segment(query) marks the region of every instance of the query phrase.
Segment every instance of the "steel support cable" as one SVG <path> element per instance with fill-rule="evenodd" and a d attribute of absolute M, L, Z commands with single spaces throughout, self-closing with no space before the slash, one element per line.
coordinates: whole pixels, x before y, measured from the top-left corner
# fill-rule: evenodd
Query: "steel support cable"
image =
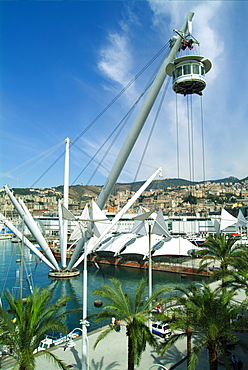
<path fill-rule="evenodd" d="M 194 176 L 195 171 L 194 154 L 194 135 L 193 116 L 193 100 L 192 93 L 189 98 L 190 106 L 190 128 L 191 146 L 191 174 L 192 176 L 191 181 L 192 197 L 193 195 L 194 184 L 195 178 L 195 174 Z M 192 202 L 191 205 L 191 213 L 193 213 L 193 208 L 194 210 L 193 204 Z M 192 233 L 192 228 L 191 231 Z"/>
<path fill-rule="evenodd" d="M 31 186 L 31 188 L 34 187 L 37 182 L 48 172 L 49 172 L 49 171 L 61 158 L 62 157 L 64 156 L 65 150 L 59 155 L 59 156 L 41 175 Z M 70 147 L 74 145 L 75 141 L 70 143 Z"/>
<path fill-rule="evenodd" d="M 193 116 L 193 97 L 191 93 L 190 98 L 190 122 L 191 140 L 191 156 L 192 164 L 191 162 L 192 172 L 192 185 L 194 184 L 195 178 L 195 172 L 194 149 L 194 133 Z"/>
<path fill-rule="evenodd" d="M 99 114 L 86 128 L 74 141 L 70 143 L 70 146 L 74 145 L 75 142 L 78 141 L 81 136 L 105 113 L 114 103 L 143 73 L 158 57 L 167 47 L 168 47 L 169 43 L 168 41 L 159 51 L 142 69 L 118 94 L 117 95 Z M 46 154 L 49 149 L 48 150 L 33 158 L 18 166 L 4 174 L 0 176 L 1 177 L 8 175 L 15 170 L 29 163 L 35 159 L 38 158 L 44 154 Z M 53 167 L 64 154 L 64 151 L 48 168 L 30 187 L 34 187 L 37 182 Z M 17 178 L 19 179 L 25 174 L 30 171 L 28 170 L 22 174 Z M 51 149 L 54 149 L 55 151 L 58 147 L 62 145 L 62 144 L 57 145 Z M 41 162 L 40 160 L 37 164 Z M 36 167 L 34 166 L 30 168 Z"/>
<path fill-rule="evenodd" d="M 71 142 L 71 146 L 72 145 L 76 142 L 91 128 L 106 111 L 116 102 L 131 85 L 141 76 L 144 72 L 161 54 L 165 49 L 169 46 L 170 42 L 167 42 L 151 60 L 149 61 L 133 79 L 129 81 L 127 85 L 119 92 L 103 110 L 99 113 L 83 131 L 77 136 L 75 140 Z"/>
<path fill-rule="evenodd" d="M 94 177 L 100 167 L 102 166 L 103 162 L 109 153 L 115 142 L 120 135 L 128 120 L 128 117 L 125 117 L 127 118 L 122 121 L 123 123 L 120 127 L 118 132 L 117 132 L 115 136 L 109 145 L 108 149 L 106 151 L 103 155 L 100 161 L 95 169 L 92 174 L 87 183 L 88 185 Z M 99 151 L 95 154 L 97 154 L 101 151 Z M 130 114 L 131 116 L 131 111 Z"/>
<path fill-rule="evenodd" d="M 89 158 L 90 158 L 90 160 L 86 166 L 88 167 L 88 166 L 93 160 L 96 164 L 100 164 L 98 163 L 100 162 L 95 159 L 95 155 L 94 158 L 93 158 L 79 146 L 75 144 L 74 147 L 78 149 L 80 151 L 86 156 Z M 73 186 L 76 181 L 84 171 L 86 168 L 85 166 L 84 168 L 73 182 L 72 184 Z M 109 169 L 107 167 L 102 164 L 101 163 L 101 168 L 108 172 Z M 143 165 L 149 168 L 154 169 L 154 166 L 146 164 Z M 131 160 L 130 158 L 130 161 L 136 163 L 136 164 L 140 162 L 139 161 Z M 115 154 L 113 153 L 107 153 L 110 154 L 113 156 L 115 156 Z M 106 153 L 106 151 L 103 152 Z"/>
<path fill-rule="evenodd" d="M 160 68 L 160 65 L 159 65 L 156 70 L 157 71 L 154 71 L 153 75 L 150 79 L 147 85 L 142 93 L 133 106 L 129 111 L 127 115 L 125 116 L 124 125 L 122 126 L 110 145 L 107 151 L 104 155 L 100 163 L 101 164 L 102 162 L 106 157 L 113 145 L 117 138 L 120 134 L 126 123 L 133 112 L 138 103 L 145 94 L 148 89 L 149 89 L 153 82 L 158 69 Z M 98 166 L 93 173 L 93 174 L 89 180 L 88 183 L 90 182 L 97 171 L 99 167 L 99 164 Z"/>
<path fill-rule="evenodd" d="M 57 144 L 51 148 L 48 149 L 23 163 L 15 167 L 9 171 L 1 175 L 0 178 L 6 176 L 7 176 L 13 172 L 21 168 L 35 160 L 41 157 L 42 157 L 38 163 L 39 163 L 49 156 L 50 155 L 60 147 L 63 143 L 63 142 Z M 19 179 L 23 176 L 23 174 L 27 173 L 30 170 L 26 170 L 25 172 L 18 177 L 16 178 Z M 35 165 L 34 165 L 30 168 L 32 169 Z"/>
<path fill-rule="evenodd" d="M 189 195 L 191 198 L 192 194 L 192 146 L 191 127 L 191 117 L 190 102 L 190 98 L 188 94 L 187 96 L 187 120 L 188 138 L 188 157 L 189 175 L 189 183 L 190 193 Z M 190 207 L 191 213 L 192 211 L 192 204 Z"/>
<path fill-rule="evenodd" d="M 201 132 L 202 150 L 202 161 L 203 179 L 205 185 L 206 180 L 206 176 L 205 159 L 205 142 L 204 127 L 203 110 L 203 99 L 201 95 L 200 99 L 201 105 L 200 103 L 201 111 Z"/>
<path fill-rule="evenodd" d="M 139 173 L 139 171 L 143 162 L 149 144 L 156 124 L 164 101 L 165 95 L 168 89 L 169 81 L 170 83 L 170 78 L 167 78 L 167 81 L 163 92 L 161 98 L 156 114 L 154 118 L 152 126 L 150 131 L 145 145 L 142 154 L 133 182 L 135 182 Z"/>
<path fill-rule="evenodd" d="M 191 133 L 190 116 L 190 112 L 189 105 L 190 107 L 189 99 L 189 95 L 187 95 L 187 120 L 188 138 L 188 157 L 189 175 L 190 187 L 190 191 L 191 193 L 192 177 L 192 160 L 191 155 L 192 157 L 191 146 Z"/>
<path fill-rule="evenodd" d="M 40 180 L 44 177 L 46 173 L 48 173 L 51 168 L 64 156 L 65 150 L 64 150 L 48 168 L 41 174 L 38 178 L 31 186 L 31 188 L 35 186 L 38 182 Z"/>
<path fill-rule="evenodd" d="M 116 127 L 100 147 L 96 152 L 89 162 L 86 165 L 77 177 L 73 182 L 74 184 L 76 181 L 82 174 L 99 153 L 107 142 L 108 142 L 111 137 L 117 130 L 119 127 L 119 130 L 112 141 L 107 150 L 103 156 L 97 167 L 90 178 L 87 182 L 88 185 L 92 179 L 99 168 L 102 164 L 104 160 L 109 153 L 113 145 L 116 140 L 120 135 L 122 131 L 129 119 L 134 110 L 140 101 L 152 84 L 155 78 L 157 72 L 161 65 L 162 61 L 160 63 L 153 73 L 143 91 L 136 101 L 130 109 Z"/>
<path fill-rule="evenodd" d="M 177 94 L 175 94 L 176 98 L 175 97 L 176 103 L 176 149 L 177 167 L 177 176 L 179 180 L 180 170 L 180 158 L 179 141 L 179 126 L 178 109 L 178 103 Z"/>
<path fill-rule="evenodd" d="M 206 192 L 206 176 L 205 159 L 205 143 L 204 126 L 203 109 L 203 98 L 201 95 L 200 99 L 201 117 L 201 136 L 202 154 L 202 165 L 204 190 L 204 209 L 206 209 L 206 205 L 205 201 L 206 197 L 205 198 Z M 206 214 L 205 215 L 206 217 Z M 206 230 L 206 227 L 205 228 Z"/>
<path fill-rule="evenodd" d="M 179 124 L 178 109 L 178 105 L 177 92 L 176 95 L 176 99 L 175 97 L 176 103 L 176 148 L 177 156 L 176 154 L 177 160 L 177 171 L 178 181 L 180 177 L 180 160 L 179 153 L 180 155 L 179 147 L 180 149 L 179 142 Z M 181 222 L 179 217 L 179 228 L 178 226 L 179 232 L 179 236 L 181 233 Z M 181 245 L 181 241 L 179 238 L 179 255 L 180 253 Z M 177 190 L 178 188 L 178 199 L 179 197 L 180 190 L 178 184 Z M 179 182 L 177 183 L 179 184 Z M 180 214 L 179 215 L 180 217 Z"/>
<path fill-rule="evenodd" d="M 75 184 L 75 183 L 81 175 L 93 160 L 97 165 L 100 162 L 95 159 L 95 154 L 93 158 L 91 155 L 90 155 L 84 150 L 79 146 L 75 144 L 74 145 L 75 149 L 76 148 L 91 160 L 87 163 L 87 165 L 82 169 L 84 170 L 81 170 L 79 174 L 76 178 L 72 183 L 72 185 Z M 107 166 L 106 168 L 103 164 L 102 167 L 104 170 L 108 171 Z"/>
<path fill-rule="evenodd" d="M 35 163 L 30 167 L 19 176 L 15 179 L 19 180 L 22 177 L 27 173 L 37 166 L 39 164 L 42 162 L 54 152 L 53 150 L 52 152 L 48 153 L 37 162 Z M 65 143 L 61 143 L 61 145 L 60 146 L 64 144 Z M 35 185 L 30 186 L 32 187 Z"/>
<path fill-rule="evenodd" d="M 176 104 L 176 150 L 177 156 L 176 154 L 177 160 L 177 173 L 178 181 L 180 177 L 180 154 L 179 137 L 179 125 L 178 108 L 178 95 L 176 92 L 175 96 Z M 179 236 L 181 233 L 181 223 L 179 218 Z M 177 187 L 178 193 L 178 200 L 179 198 L 179 194 L 180 192 L 179 185 Z M 179 180 L 178 182 L 178 184 L 179 184 Z"/>
<path fill-rule="evenodd" d="M 90 164 L 91 162 L 95 160 L 96 156 L 100 153 L 105 145 L 110 139 L 117 130 L 119 128 L 118 132 L 116 134 L 114 139 L 106 151 L 103 157 L 100 161 L 97 161 L 98 165 L 93 175 L 87 183 L 88 184 L 96 172 L 99 168 L 101 166 L 103 167 L 102 163 L 106 156 L 109 152 L 114 142 L 120 134 L 128 121 L 128 120 L 139 101 L 143 95 L 141 95 L 131 108 L 119 123 L 107 138 L 103 143 L 98 149 L 90 160 L 85 166 L 77 177 L 73 182 L 74 184 L 76 181 L 82 174 Z"/>
<path fill-rule="evenodd" d="M 119 98 L 145 71 L 161 54 L 168 47 L 169 43 L 168 41 L 151 60 L 142 68 L 140 72 L 136 75 L 135 76 L 115 97 L 91 122 L 76 138 L 76 139 L 70 142 L 70 147 L 72 146 L 92 127 L 95 123 Z M 33 183 L 31 187 L 32 187 L 50 170 L 59 160 L 64 154 L 65 150 L 48 168 L 47 170 L 43 172 L 43 174 Z"/>
<path fill-rule="evenodd" d="M 30 274 L 28 274 L 27 266 L 24 258 L 23 262 L 26 275 L 26 280 L 28 284 L 30 291 L 31 295 L 33 292 L 33 285 L 34 287 L 32 280 L 31 282 L 30 276 L 32 279 L 32 275 Z"/>
<path fill-rule="evenodd" d="M 13 260 L 12 262 L 14 255 L 15 251 L 13 247 L 11 250 L 11 252 L 9 260 L 9 264 L 7 269 L 7 273 L 5 275 L 4 282 L 3 280 L 2 293 L 6 292 L 5 291 L 6 285 L 7 285 L 7 281 L 9 277 L 9 273 L 12 266 L 11 267 Z M 0 300 L 0 304 L 2 307 L 2 303 L 1 299 L 2 295 L 1 293 Z"/>
<path fill-rule="evenodd" d="M 103 157 L 100 161 L 97 161 L 98 165 L 97 168 L 94 172 L 94 174 L 99 167 L 101 166 L 103 167 L 102 163 L 106 156 L 109 152 L 113 144 L 122 131 L 131 115 L 138 103 L 145 93 L 150 86 L 150 85 L 146 87 L 146 88 L 130 109 L 119 123 L 98 149 L 96 152 L 90 160 L 80 172 L 79 174 L 73 182 L 73 185 L 91 163 L 91 162 L 95 160 L 96 156 L 101 152 L 104 146 L 109 140 L 117 130 L 119 127 L 119 130 L 115 136 L 115 139 L 114 139 L 105 153 Z M 90 180 L 88 180 L 87 184 L 89 183 L 93 176 L 95 175 L 92 175 Z"/>

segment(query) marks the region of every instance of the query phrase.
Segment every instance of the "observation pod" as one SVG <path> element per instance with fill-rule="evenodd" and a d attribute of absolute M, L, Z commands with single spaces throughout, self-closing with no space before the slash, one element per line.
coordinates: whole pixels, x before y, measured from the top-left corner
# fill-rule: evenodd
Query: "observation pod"
<path fill-rule="evenodd" d="M 185 95 L 197 93 L 196 94 L 202 95 L 202 91 L 206 86 L 205 74 L 211 69 L 212 64 L 210 60 L 206 58 L 205 60 L 203 56 L 191 55 L 176 58 L 173 62 L 169 63 L 166 67 L 166 73 L 173 77 L 173 90 L 177 93 Z"/>

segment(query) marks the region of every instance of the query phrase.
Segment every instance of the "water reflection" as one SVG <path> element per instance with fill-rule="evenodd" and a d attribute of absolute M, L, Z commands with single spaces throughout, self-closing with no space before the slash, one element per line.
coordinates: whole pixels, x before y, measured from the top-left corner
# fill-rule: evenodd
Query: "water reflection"
<path fill-rule="evenodd" d="M 38 286 L 42 288 L 48 287 L 54 295 L 55 299 L 68 294 L 72 298 L 68 304 L 67 309 L 76 308 L 82 308 L 83 284 L 82 278 L 83 274 L 81 273 L 78 278 L 69 279 L 51 280 L 48 276 L 49 267 L 37 260 L 37 257 L 28 250 L 24 251 L 26 271 L 24 270 L 23 282 L 24 296 L 29 293 L 28 283 L 25 274 L 29 274 L 32 278 L 34 286 Z M 148 278 L 148 270 L 116 266 L 105 265 L 101 265 L 99 269 L 94 265 L 88 263 L 88 314 L 98 313 L 99 308 L 94 306 L 94 301 L 99 298 L 93 294 L 95 288 L 99 288 L 111 278 L 115 277 L 121 281 L 125 292 L 132 294 L 135 289 L 138 282 L 141 278 Z M 20 284 L 20 263 L 15 262 L 21 258 L 20 248 L 20 244 L 14 244 L 7 240 L 5 241 L 0 241 L 0 282 L 1 292 L 6 291 L 6 287 L 10 290 L 12 294 L 18 294 L 17 289 Z M 153 291 L 165 285 L 172 289 L 176 285 L 188 285 L 191 281 L 199 282 L 205 278 L 187 276 L 181 277 L 182 274 L 153 271 Z M 70 330 L 78 326 L 82 315 L 81 311 L 71 314 L 67 319 L 67 325 Z M 98 325 L 91 321 L 90 330 L 96 329 Z M 78 267 L 82 270 L 83 266 Z"/>

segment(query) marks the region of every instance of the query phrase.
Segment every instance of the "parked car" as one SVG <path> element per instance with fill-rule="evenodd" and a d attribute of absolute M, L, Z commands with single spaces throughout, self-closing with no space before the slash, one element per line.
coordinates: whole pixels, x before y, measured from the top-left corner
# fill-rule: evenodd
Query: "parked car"
<path fill-rule="evenodd" d="M 153 323 L 152 324 L 152 333 L 157 335 L 165 339 L 169 337 L 171 335 L 171 331 L 169 327 L 169 324 L 160 322 L 155 322 Z"/>

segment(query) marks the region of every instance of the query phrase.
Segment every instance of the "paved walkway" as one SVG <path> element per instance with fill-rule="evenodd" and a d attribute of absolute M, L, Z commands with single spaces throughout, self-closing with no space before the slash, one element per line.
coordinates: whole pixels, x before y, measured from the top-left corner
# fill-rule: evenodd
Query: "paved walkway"
<path fill-rule="evenodd" d="M 111 332 L 108 337 L 102 340 L 98 345 L 94 351 L 92 347 L 101 330 L 89 334 L 89 360 L 90 370 L 127 370 L 127 338 L 125 334 L 125 330 L 122 326 L 121 332 Z M 160 364 L 166 367 L 167 369 L 186 370 L 187 368 L 185 357 L 186 355 L 186 341 L 182 340 L 169 350 L 164 357 L 160 357 L 153 349 L 148 346 L 142 356 L 140 366 L 136 369 L 143 370 L 147 370 L 151 368 L 156 370 L 163 368 L 158 366 L 151 367 L 156 364 Z M 81 337 L 74 340 L 75 347 L 64 349 L 63 345 L 53 348 L 52 352 L 61 359 L 65 361 L 69 368 L 74 369 L 81 369 L 82 344 Z M 55 370 L 59 368 L 44 356 L 40 355 L 36 358 L 36 370 Z M 248 370 L 248 355 L 244 353 L 237 345 L 232 352 L 241 359 L 244 365 L 243 370 Z M 199 358 L 199 363 L 196 370 L 209 370 L 207 351 L 204 351 Z M 6 357 L 2 363 L 2 369 L 11 370 L 14 368 L 14 362 L 10 357 Z M 248 341 L 248 333 L 239 333 L 240 339 Z M 220 365 L 218 369 L 225 369 L 224 365 Z"/>

